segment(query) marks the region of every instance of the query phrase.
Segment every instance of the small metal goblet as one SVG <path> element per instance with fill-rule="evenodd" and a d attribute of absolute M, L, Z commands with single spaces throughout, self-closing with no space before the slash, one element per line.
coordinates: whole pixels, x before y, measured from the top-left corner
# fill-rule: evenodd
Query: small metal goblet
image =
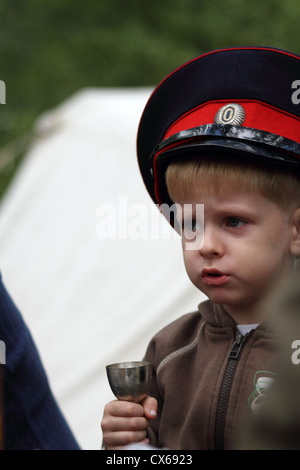
<path fill-rule="evenodd" d="M 112 391 L 118 400 L 132 401 L 133 402 L 139 403 L 143 401 L 149 391 L 152 377 L 152 363 L 147 361 L 135 361 L 131 362 L 114 363 L 106 366 L 107 377 Z"/>

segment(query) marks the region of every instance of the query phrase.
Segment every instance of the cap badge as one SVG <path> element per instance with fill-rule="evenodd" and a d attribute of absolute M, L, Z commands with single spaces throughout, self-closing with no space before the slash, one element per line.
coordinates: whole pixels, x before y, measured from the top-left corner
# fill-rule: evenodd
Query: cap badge
<path fill-rule="evenodd" d="M 215 116 L 214 121 L 217 124 L 223 124 L 240 125 L 244 122 L 245 118 L 245 112 L 244 108 L 240 105 L 235 103 L 231 103 L 224 106 L 219 109 Z"/>

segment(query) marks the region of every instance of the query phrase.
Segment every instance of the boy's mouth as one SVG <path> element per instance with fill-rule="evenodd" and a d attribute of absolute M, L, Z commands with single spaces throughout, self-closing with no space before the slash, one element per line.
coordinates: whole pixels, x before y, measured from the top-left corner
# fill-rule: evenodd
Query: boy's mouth
<path fill-rule="evenodd" d="M 222 285 L 226 283 L 229 279 L 229 275 L 223 273 L 215 269 L 211 268 L 212 269 L 203 269 L 201 273 L 201 277 L 204 283 L 208 285 Z"/>

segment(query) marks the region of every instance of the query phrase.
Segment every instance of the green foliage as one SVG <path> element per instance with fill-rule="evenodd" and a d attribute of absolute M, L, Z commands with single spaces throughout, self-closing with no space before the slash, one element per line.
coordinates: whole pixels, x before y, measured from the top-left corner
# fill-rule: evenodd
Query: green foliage
<path fill-rule="evenodd" d="M 39 0 L 2 0 L 0 7 L 0 79 L 5 81 L 7 89 L 7 105 L 0 105 L 0 148 L 9 143 L 28 130 L 40 112 L 55 106 L 79 89 L 86 87 L 119 87 L 154 86 L 168 73 L 180 64 L 206 51 L 222 47 L 242 45 L 267 45 L 290 50 L 300 54 L 299 25 L 300 0 L 159 0 L 86 0 L 82 2 L 67 0 L 52 0 L 46 3 Z M 0 173 L 0 195 L 5 188 L 17 165 L 17 161 Z"/>

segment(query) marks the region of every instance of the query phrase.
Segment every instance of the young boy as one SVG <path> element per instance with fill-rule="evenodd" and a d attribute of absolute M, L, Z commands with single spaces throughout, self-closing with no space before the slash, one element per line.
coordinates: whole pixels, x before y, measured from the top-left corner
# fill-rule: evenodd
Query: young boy
<path fill-rule="evenodd" d="M 229 449 L 235 447 L 240 431 L 251 415 L 258 411 L 266 390 L 275 379 L 277 342 L 272 327 L 272 303 L 291 278 L 296 257 L 300 255 L 300 119 L 295 92 L 300 73 L 300 57 L 287 52 L 263 47 L 243 47 L 226 49 L 205 54 L 185 64 L 167 77 L 156 89 L 148 101 L 141 120 L 138 136 L 138 155 L 141 172 L 149 194 L 168 217 L 167 207 L 175 203 L 177 208 L 177 219 L 170 221 L 176 230 L 181 230 L 184 261 L 189 279 L 210 299 L 200 304 L 196 312 L 183 316 L 157 333 L 148 346 L 145 358 L 153 362 L 154 370 L 151 392 L 142 404 L 114 401 L 106 405 L 102 422 L 103 439 L 107 449 L 119 449 L 131 442 L 146 442 L 171 449 Z M 198 205 L 204 205 L 204 218 L 198 218 Z"/>

